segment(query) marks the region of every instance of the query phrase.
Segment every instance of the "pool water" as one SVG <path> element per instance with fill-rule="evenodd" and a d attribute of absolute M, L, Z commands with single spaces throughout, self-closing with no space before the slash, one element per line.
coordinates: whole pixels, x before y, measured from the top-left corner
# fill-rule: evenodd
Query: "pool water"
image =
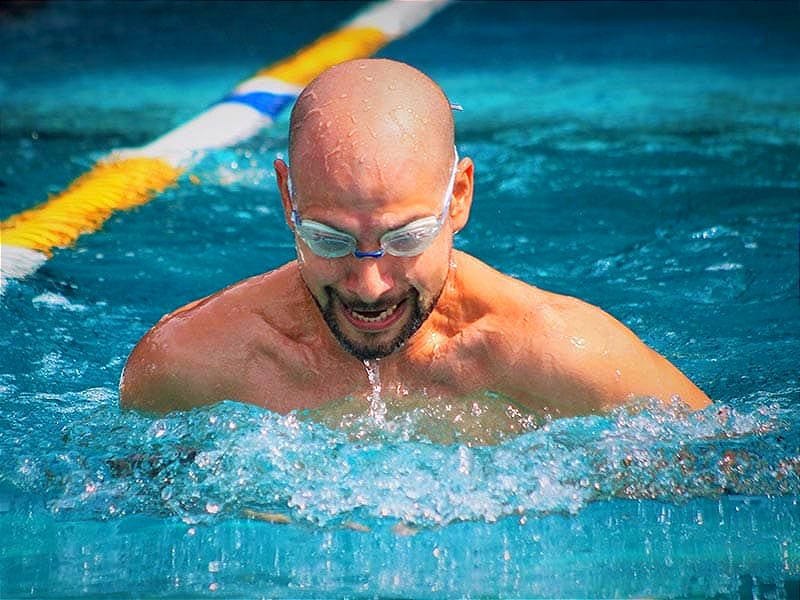
<path fill-rule="evenodd" d="M 458 151 L 476 162 L 476 196 L 470 222 L 456 244 L 499 269 L 540 287 L 586 299 L 615 315 L 685 372 L 714 399 L 714 406 L 695 414 L 643 402 L 609 414 L 569 419 L 518 419 L 522 433 L 486 439 L 481 418 L 505 410 L 492 398 L 446 407 L 424 402 L 374 418 L 347 418 L 341 428 L 305 412 L 281 415 L 231 402 L 156 419 L 118 409 L 117 383 L 124 361 L 137 340 L 161 315 L 197 297 L 290 260 L 295 252 L 281 214 L 270 163 L 286 151 L 287 114 L 262 135 L 238 147 L 208 154 L 182 183 L 138 210 L 116 214 L 102 230 L 57 253 L 31 278 L 8 283 L 0 309 L 0 597 L 632 597 L 797 598 L 800 594 L 800 315 L 798 251 L 800 212 L 800 11 L 795 3 L 467 3 L 451 5 L 420 29 L 380 52 L 428 71 L 464 110 L 456 114 Z M 4 218 L 58 193 L 110 149 L 143 144 L 193 116 L 250 74 L 333 28 L 357 10 L 359 3 L 281 3 L 57 2 L 0 20 L 0 218 Z"/>

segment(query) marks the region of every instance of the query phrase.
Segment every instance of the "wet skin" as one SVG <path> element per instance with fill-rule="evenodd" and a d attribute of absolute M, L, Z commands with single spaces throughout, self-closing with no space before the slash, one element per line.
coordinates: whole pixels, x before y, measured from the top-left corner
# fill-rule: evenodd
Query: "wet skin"
<path fill-rule="evenodd" d="M 507 398 L 531 413 L 567 416 L 606 410 L 645 395 L 667 401 L 676 398 L 696 409 L 708 405 L 708 397 L 668 361 L 642 343 L 633 332 L 606 313 L 575 298 L 550 293 L 504 275 L 471 256 L 453 249 L 453 235 L 467 225 L 473 193 L 475 167 L 468 157 L 457 163 L 450 204 L 441 230 L 427 249 L 415 256 L 325 258 L 314 253 L 296 234 L 297 259 L 271 272 L 245 280 L 166 316 L 137 344 L 126 365 L 119 390 L 122 406 L 157 411 L 189 408 L 231 398 L 280 412 L 317 408 L 347 398 L 366 401 L 372 389 L 362 360 L 379 358 L 382 393 L 391 402 L 415 397 L 445 401 L 489 393 Z M 282 159 L 274 162 L 286 223 L 292 229 L 292 211 L 356 238 L 360 252 L 377 252 L 382 235 L 417 220 L 441 215 L 453 162 L 453 123 L 448 101 L 434 83 L 404 64 L 372 59 L 336 66 L 306 88 L 293 110 L 290 143 L 291 170 Z"/>
<path fill-rule="evenodd" d="M 467 255 L 454 250 L 447 283 L 430 316 L 404 346 L 381 360 L 382 394 L 399 402 L 408 395 L 448 399 L 489 391 L 506 396 L 534 413 L 567 416 L 607 409 L 643 395 L 668 399 L 676 394 L 696 409 L 707 404 L 706 396 L 673 367 L 606 314 L 575 299 L 553 295 L 508 278 Z M 298 262 L 291 262 L 278 270 L 244 281 L 167 317 L 143 339 L 130 358 L 120 390 L 123 406 L 155 411 L 185 409 L 226 399 L 237 399 L 281 412 L 320 406 L 347 397 L 366 400 L 372 391 L 362 361 L 346 351 L 329 330 L 301 276 Z M 487 291 L 464 296 L 464 291 L 477 289 Z M 591 331 L 584 326 L 589 321 L 594 322 Z"/>

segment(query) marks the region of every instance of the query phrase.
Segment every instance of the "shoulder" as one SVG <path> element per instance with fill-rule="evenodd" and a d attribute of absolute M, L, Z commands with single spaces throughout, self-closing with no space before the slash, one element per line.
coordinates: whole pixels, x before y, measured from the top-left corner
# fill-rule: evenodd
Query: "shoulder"
<path fill-rule="evenodd" d="M 439 328 L 447 332 L 453 340 L 463 359 L 477 360 L 481 367 L 505 380 L 509 375 L 508 366 L 515 363 L 524 355 L 528 362 L 534 359 L 538 351 L 543 349 L 542 339 L 555 329 L 561 328 L 566 321 L 559 306 L 565 299 L 543 291 L 527 283 L 500 272 L 475 257 L 459 252 L 454 255 L 451 281 L 448 292 L 438 307 L 442 323 Z"/>
<path fill-rule="evenodd" d="M 540 292 L 538 288 L 499 271 L 474 256 L 455 250 L 451 262 L 451 286 L 461 302 L 475 306 L 477 311 L 483 314 L 503 313 L 510 310 L 515 312 L 530 304 Z"/>
<path fill-rule="evenodd" d="M 647 345 L 628 327 L 603 309 L 575 297 L 550 292 L 522 284 L 504 312 L 492 314 L 495 331 L 506 332 L 495 337 L 504 341 L 493 343 L 495 351 L 500 350 L 495 363 L 510 394 L 516 397 L 527 397 L 532 408 L 543 409 L 555 415 L 566 416 L 610 409 L 639 397 L 657 398 L 666 403 L 678 398 L 692 408 L 702 408 L 710 402 L 707 396 L 669 361 Z"/>
<path fill-rule="evenodd" d="M 120 383 L 120 400 L 123 407 L 156 410 L 185 409 L 236 396 L 246 368 L 279 346 L 283 332 L 288 326 L 287 306 L 299 276 L 293 262 L 279 269 L 241 281 L 206 297 L 188 304 L 163 317 L 136 345 L 126 363 Z"/>
<path fill-rule="evenodd" d="M 457 264 L 463 278 L 461 288 L 465 290 L 466 304 L 481 306 L 473 313 L 480 316 L 471 323 L 470 346 L 494 375 L 492 379 L 501 392 L 520 399 L 531 408 L 562 415 L 586 413 L 624 401 L 628 398 L 628 390 L 622 387 L 617 371 L 637 369 L 651 373 L 652 351 L 643 344 L 631 330 L 600 308 L 574 297 L 544 290 L 498 272 L 475 259 L 459 256 Z"/>
<path fill-rule="evenodd" d="M 575 315 L 591 311 L 593 307 L 575 298 L 546 291 L 501 272 L 472 256 L 460 252 L 455 255 L 453 280 L 462 307 L 471 308 L 472 319 L 499 331 L 505 336 L 527 336 L 532 329 L 539 331 L 564 328 Z"/>
<path fill-rule="evenodd" d="M 576 297 L 545 290 L 503 273 L 470 255 L 460 252 L 455 255 L 456 284 L 465 303 L 480 306 L 479 313 L 489 318 L 505 321 L 524 319 L 525 331 L 533 327 L 541 331 L 567 332 L 588 322 L 613 327 L 621 325 L 607 312 Z"/>
<path fill-rule="evenodd" d="M 254 321 L 271 323 L 279 327 L 282 319 L 292 302 L 297 302 L 297 295 L 300 291 L 300 278 L 296 263 L 289 263 L 280 268 L 245 279 L 220 290 L 204 298 L 192 302 L 162 317 L 150 333 L 155 332 L 193 338 L 213 338 L 224 337 L 243 328 L 251 327 Z"/>

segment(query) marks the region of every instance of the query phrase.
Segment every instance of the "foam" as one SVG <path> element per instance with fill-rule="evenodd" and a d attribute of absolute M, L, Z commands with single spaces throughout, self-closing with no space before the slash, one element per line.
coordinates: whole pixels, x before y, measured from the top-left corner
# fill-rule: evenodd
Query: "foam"
<path fill-rule="evenodd" d="M 45 497 L 50 512 L 82 518 L 114 519 L 126 515 L 172 515 L 191 525 L 257 514 L 275 514 L 323 528 L 353 522 L 371 525 L 387 520 L 425 529 L 465 521 L 494 522 L 513 515 L 577 514 L 594 502 L 616 499 L 656 499 L 670 503 L 732 495 L 800 494 L 800 434 L 790 406 L 776 401 L 749 411 L 719 405 L 688 415 L 680 408 L 644 403 L 608 415 L 546 421 L 536 429 L 489 446 L 434 442 L 427 437 L 431 423 L 422 424 L 414 414 L 389 414 L 371 433 L 334 430 L 294 413 L 283 416 L 234 402 L 156 419 L 115 409 L 108 390 L 93 389 L 72 395 L 69 402 L 37 397 L 31 406 L 81 406 L 61 428 L 59 445 L 17 436 L 14 448 L 3 448 L 18 462 L 10 484 Z M 41 435 L 56 437 L 45 428 Z"/>

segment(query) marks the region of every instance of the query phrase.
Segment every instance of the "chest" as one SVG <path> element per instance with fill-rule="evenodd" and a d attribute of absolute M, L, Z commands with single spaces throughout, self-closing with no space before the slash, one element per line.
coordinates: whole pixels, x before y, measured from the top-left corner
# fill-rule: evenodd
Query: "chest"
<path fill-rule="evenodd" d="M 393 354 L 381 359 L 363 362 L 341 349 L 340 345 L 320 340 L 310 344 L 307 340 L 286 340 L 278 347 L 274 344 L 262 344 L 258 350 L 247 353 L 247 361 L 240 368 L 240 399 L 281 412 L 299 409 L 311 409 L 343 399 L 367 400 L 379 392 L 383 398 L 402 400 L 411 397 L 452 399 L 486 391 L 502 391 L 492 356 L 484 350 L 485 344 L 475 343 L 477 337 L 463 330 L 456 336 L 421 335 Z"/>

